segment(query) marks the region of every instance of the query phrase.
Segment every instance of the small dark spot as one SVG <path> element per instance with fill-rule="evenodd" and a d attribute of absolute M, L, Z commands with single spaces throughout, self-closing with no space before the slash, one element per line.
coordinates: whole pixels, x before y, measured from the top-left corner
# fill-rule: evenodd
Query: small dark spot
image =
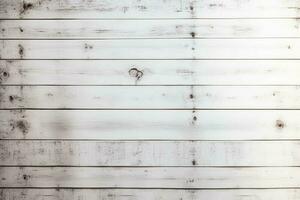
<path fill-rule="evenodd" d="M 288 45 L 288 49 L 291 49 L 291 47 L 292 46 Z"/>
<path fill-rule="evenodd" d="M 6 178 L 1 178 L 1 180 L 6 180 Z"/>
<path fill-rule="evenodd" d="M 85 49 L 93 49 L 93 46 L 86 43 L 85 44 Z"/>
<path fill-rule="evenodd" d="M 9 73 L 8 75 L 8 72 L 5 71 L 2 73 L 4 77 L 8 77 Z"/>
<path fill-rule="evenodd" d="M 20 43 L 18 46 L 19 50 L 19 54 L 22 59 L 24 55 L 24 48 Z"/>
<path fill-rule="evenodd" d="M 5 30 L 5 28 L 2 28 L 2 32 L 6 31 Z"/>
<path fill-rule="evenodd" d="M 25 180 L 29 180 L 30 176 L 25 174 L 23 176 L 24 181 Z"/>
<path fill-rule="evenodd" d="M 193 94 L 190 94 L 190 98 L 193 99 L 194 98 Z"/>
<path fill-rule="evenodd" d="M 197 163 L 196 162 L 196 160 L 192 160 L 192 164 L 194 167 Z"/>
<path fill-rule="evenodd" d="M 24 31 L 20 26 L 19 28 L 20 32 L 23 32 Z"/>
<path fill-rule="evenodd" d="M 191 32 L 190 34 L 194 39 L 195 35 L 195 32 Z"/>
<path fill-rule="evenodd" d="M 195 49 L 193 46 L 192 48 L 193 52 Z"/>
<path fill-rule="evenodd" d="M 193 118 L 194 121 L 197 121 L 197 117 L 195 115 Z"/>
<path fill-rule="evenodd" d="M 138 9 L 144 11 L 142 10 L 147 10 L 147 7 L 145 6 L 140 5 L 139 4 Z"/>
<path fill-rule="evenodd" d="M 276 123 L 276 127 L 280 129 L 284 128 L 285 126 L 284 122 L 281 120 L 277 120 Z"/>
<path fill-rule="evenodd" d="M 11 94 L 9 97 L 9 101 L 12 102 L 13 102 L 14 98 Z"/>
<path fill-rule="evenodd" d="M 277 93 L 273 92 L 272 96 L 276 96 L 276 94 Z"/>
<path fill-rule="evenodd" d="M 144 73 L 136 68 L 131 68 L 128 72 L 130 76 L 136 78 L 136 81 L 140 80 L 144 74 L 142 74 Z"/>
<path fill-rule="evenodd" d="M 194 9 L 194 7 L 192 6 L 190 6 L 190 10 L 193 11 Z"/>

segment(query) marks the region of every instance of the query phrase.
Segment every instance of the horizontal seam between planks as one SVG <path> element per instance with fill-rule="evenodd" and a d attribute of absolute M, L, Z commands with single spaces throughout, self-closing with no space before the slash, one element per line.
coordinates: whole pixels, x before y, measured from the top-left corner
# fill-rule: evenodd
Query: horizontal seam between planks
<path fill-rule="evenodd" d="M 0 87 L 22 87 L 20 86 L 29 87 L 188 87 L 192 86 L 201 87 L 272 87 L 276 86 L 281 87 L 296 87 L 300 86 L 300 81 L 299 84 L 259 84 L 255 85 L 251 84 L 93 84 L 80 84 L 82 85 L 74 84 L 0 84 Z"/>
<path fill-rule="evenodd" d="M 275 110 L 300 110 L 300 108 L 32 108 L 26 107 L 28 108 L 23 107 L 25 108 L 0 108 L 0 112 L 2 110 L 134 110 L 132 111 L 137 110 L 185 110 L 189 111 L 198 110 L 222 110 Z"/>
<path fill-rule="evenodd" d="M 257 20 L 270 19 L 300 19 L 300 14 L 299 17 L 178 17 L 180 18 L 172 17 L 151 17 L 146 18 L 138 17 L 133 18 L 135 17 L 128 18 L 130 17 L 118 18 L 87 18 L 73 17 L 65 18 L 61 17 L 61 18 L 54 17 L 42 18 L 27 17 L 21 18 L 23 17 L 17 18 L 0 18 L 0 20 L 21 20 L 19 21 L 26 20 L 75 20 L 97 20 L 101 21 L 110 20 L 117 20 L 121 21 L 132 20 L 132 21 L 137 20 L 143 21 L 150 20 L 225 20 L 244 19 L 253 19 Z"/>
<path fill-rule="evenodd" d="M 28 142 L 33 141 L 49 141 L 58 142 L 62 141 L 79 142 L 126 142 L 221 142 L 255 142 L 272 142 L 299 142 L 300 138 L 298 139 L 244 139 L 246 140 L 240 139 L 222 139 L 218 140 L 216 139 L 212 140 L 198 139 L 83 139 L 66 139 L 62 138 L 54 139 L 40 139 L 30 138 L 26 139 L 22 138 L 18 139 L 12 138 L 1 138 L 0 141 L 24 141 Z"/>
<path fill-rule="evenodd" d="M 46 38 L 25 38 L 27 37 L 21 38 L 0 38 L 0 40 L 5 41 L 13 40 L 16 41 L 26 41 L 30 40 L 37 41 L 51 41 L 55 40 L 72 41 L 80 41 L 87 40 L 92 41 L 90 40 L 98 41 L 102 41 L 113 40 L 111 41 L 118 40 L 178 40 L 182 39 L 183 40 L 210 40 L 219 39 L 228 40 L 237 39 L 235 40 L 242 39 L 254 39 L 252 40 L 259 39 L 300 39 L 300 35 L 299 37 L 291 37 L 285 36 L 279 37 L 281 36 L 272 37 L 274 36 L 268 37 L 262 37 L 256 36 L 258 37 L 253 36 L 255 37 L 174 37 L 170 38 L 158 37 L 139 37 L 133 38 L 135 37 L 113 38 L 100 38 L 102 37 L 96 38 L 88 38 L 90 37 L 84 38 L 71 38 L 73 37 L 65 38 L 50 38 L 52 37 Z"/>
<path fill-rule="evenodd" d="M 0 189 L 45 189 L 58 189 L 56 190 L 63 189 L 141 189 L 150 190 L 154 189 L 165 190 L 244 190 L 248 189 L 255 190 L 265 190 L 284 189 L 300 189 L 300 187 L 265 187 L 257 188 L 253 187 L 251 188 L 243 187 L 245 188 L 237 187 L 232 187 L 228 188 L 224 187 L 214 188 L 194 187 L 185 187 L 187 188 L 180 187 L 176 188 L 172 187 L 165 188 L 167 187 L 162 188 L 156 187 L 60 187 L 38 187 L 40 186 L 34 187 L 25 187 L 19 186 L 21 187 L 0 187 Z"/>
<path fill-rule="evenodd" d="M 99 165 L 0 165 L 0 171 L 2 167 L 3 168 L 124 168 L 128 169 L 133 168 L 232 168 L 230 169 L 239 168 L 300 168 L 300 166 L 273 166 L 264 165 L 252 166 L 242 166 L 244 165 L 238 166 L 225 166 L 227 165 L 221 166 L 213 166 L 189 165 L 174 166 L 162 165 L 151 166 L 143 165 L 139 166 L 131 165 L 105 165 L 107 166 Z"/>
<path fill-rule="evenodd" d="M 82 61 L 91 60 L 99 60 L 120 61 L 118 60 L 128 61 L 143 60 L 150 61 L 168 60 L 166 61 L 186 60 L 190 61 L 197 60 L 225 60 L 223 61 L 230 60 L 250 60 L 248 61 L 257 60 L 283 60 L 281 61 L 290 60 L 300 60 L 300 55 L 299 58 L 199 58 L 195 59 L 191 58 L 166 58 L 162 59 L 156 58 L 157 59 L 145 58 L 135 58 L 137 59 L 132 58 L 128 59 L 108 58 L 102 59 L 90 58 L 86 59 L 82 58 L 74 59 L 65 58 L 51 59 L 47 58 L 43 59 L 36 59 L 38 58 L 33 59 L 29 58 L 27 59 L 21 58 L 23 59 L 13 58 L 0 58 L 0 62 L 2 60 L 7 61 L 11 61 L 34 60 L 32 61 L 47 60 L 49 61 L 54 60 L 58 60 L 62 61 L 67 60 L 74 60 L 74 61 L 78 60 Z"/>

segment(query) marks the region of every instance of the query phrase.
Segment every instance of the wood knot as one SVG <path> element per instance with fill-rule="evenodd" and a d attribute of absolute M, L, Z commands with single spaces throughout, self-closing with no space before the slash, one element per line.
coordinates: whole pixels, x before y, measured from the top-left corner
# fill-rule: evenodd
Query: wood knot
<path fill-rule="evenodd" d="M 23 179 L 27 181 L 28 179 L 29 181 L 30 175 L 28 175 L 24 174 L 23 177 Z"/>
<path fill-rule="evenodd" d="M 14 101 L 14 96 L 10 95 L 9 97 L 9 101 L 12 102 Z"/>
<path fill-rule="evenodd" d="M 283 129 L 285 126 L 284 122 L 281 120 L 276 120 L 276 127 L 279 129 Z"/>
<path fill-rule="evenodd" d="M 136 78 L 136 81 L 140 80 L 143 76 L 144 75 L 143 72 L 134 67 L 135 68 L 131 68 L 128 72 L 130 76 Z"/>
<path fill-rule="evenodd" d="M 24 47 L 20 44 L 18 45 L 19 51 L 18 52 L 20 56 L 20 58 L 23 58 L 24 54 Z"/>
<path fill-rule="evenodd" d="M 195 161 L 193 158 L 192 163 L 193 166 L 197 165 L 196 159 Z"/>
<path fill-rule="evenodd" d="M 9 73 L 8 72 L 4 70 L 0 70 L 0 83 L 3 83 L 1 82 L 5 80 L 9 77 Z"/>

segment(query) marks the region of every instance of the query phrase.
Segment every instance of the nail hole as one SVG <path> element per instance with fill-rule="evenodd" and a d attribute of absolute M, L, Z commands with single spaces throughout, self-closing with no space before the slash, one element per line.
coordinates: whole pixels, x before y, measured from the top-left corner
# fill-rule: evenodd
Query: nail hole
<path fill-rule="evenodd" d="M 3 76 L 6 77 L 8 76 L 8 73 L 7 72 L 3 72 Z"/>

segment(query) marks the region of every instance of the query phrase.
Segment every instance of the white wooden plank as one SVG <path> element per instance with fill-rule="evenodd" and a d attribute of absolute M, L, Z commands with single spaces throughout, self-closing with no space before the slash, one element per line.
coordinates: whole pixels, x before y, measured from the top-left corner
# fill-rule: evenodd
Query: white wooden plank
<path fill-rule="evenodd" d="M 2 140 L 0 142 L 1 158 L 0 156 L 1 166 L 300 166 L 300 142 L 280 141 L 242 141 L 169 141 L 97 141 L 18 141 Z"/>
<path fill-rule="evenodd" d="M 7 187 L 63 187 L 86 188 L 110 188 L 114 187 L 121 188 L 292 188 L 300 186 L 300 171 L 298 167 L 270 167 L 222 168 L 180 167 L 151 168 L 123 167 L 112 168 L 108 167 L 101 168 L 97 167 L 7 167 L 0 167 L 0 187 Z"/>
<path fill-rule="evenodd" d="M 0 16 L 2 18 L 215 18 L 260 17 L 299 17 L 299 0 L 263 0 L 265 1 L 257 0 L 240 1 L 238 0 L 230 0 L 226 1 L 218 0 L 210 1 L 212 0 L 195 1 L 191 0 L 169 1 L 160 0 L 144 1 L 130 0 L 126 1 L 110 0 L 89 0 L 88 2 L 84 0 L 67 0 L 63 1 L 57 0 L 48 1 L 40 0 L 28 0 L 24 1 L 20 0 L 2 0 L 0 5 L 1 9 Z"/>
<path fill-rule="evenodd" d="M 10 109 L 11 108 L 47 108 L 51 109 L 62 108 L 95 109 L 300 109 L 300 95 L 298 86 L 124 86 L 120 87 L 112 86 L 16 86 L 2 86 L 0 89 L 0 108 Z"/>
<path fill-rule="evenodd" d="M 289 110 L 270 111 L 260 110 L 203 110 L 194 112 L 182 110 L 177 111 L 171 110 L 112 110 L 108 111 L 104 110 L 99 111 L 89 110 L 80 111 L 76 110 L 36 110 L 16 111 L 2 110 L 0 113 L 0 139 L 91 139 L 126 140 L 273 140 L 299 140 L 300 120 L 300 111 L 296 110 Z"/>
<path fill-rule="evenodd" d="M 300 60 L 196 60 L 100 60 L 12 60 L 4 61 L 3 59 L 0 63 L 0 81 L 2 85 L 27 84 L 73 85 L 136 85 L 195 85 L 199 84 L 208 85 L 280 85 L 300 85 Z"/>
<path fill-rule="evenodd" d="M 215 38 L 219 37 L 224 38 L 255 37 L 299 37 L 300 33 L 299 28 L 299 19 L 214 19 L 188 19 L 184 20 L 179 20 L 94 20 L 44 20 L 42 24 L 40 20 L 1 20 L 0 25 L 1 29 L 0 34 L 0 38 L 5 39 L 23 38 L 28 39 L 32 38 L 37 39 L 46 39 L 50 38 L 65 39 L 83 39 L 87 38 L 91 39 L 114 38 Z"/>
<path fill-rule="evenodd" d="M 166 189 L 149 189 L 145 190 L 139 189 L 58 189 L 60 190 L 52 189 L 0 189 L 0 199 L 2 196 L 2 200 L 11 200 L 15 199 L 30 200 L 72 200 L 76 199 L 85 200 L 136 200 L 140 199 L 149 200 L 191 200 L 202 199 L 225 200 L 252 200 L 256 199 L 271 200 L 298 200 L 300 197 L 300 193 L 299 189 L 243 189 L 235 190 L 231 189 L 225 190 L 220 189 L 218 190 L 184 190 L 172 189 L 174 190 Z"/>
<path fill-rule="evenodd" d="M 122 40 L 78 40 L 74 41 L 66 40 L 4 40 L 0 41 L 0 57 L 3 59 L 300 59 L 300 39 L 183 39 L 141 39 L 137 40 L 133 39 Z"/>

